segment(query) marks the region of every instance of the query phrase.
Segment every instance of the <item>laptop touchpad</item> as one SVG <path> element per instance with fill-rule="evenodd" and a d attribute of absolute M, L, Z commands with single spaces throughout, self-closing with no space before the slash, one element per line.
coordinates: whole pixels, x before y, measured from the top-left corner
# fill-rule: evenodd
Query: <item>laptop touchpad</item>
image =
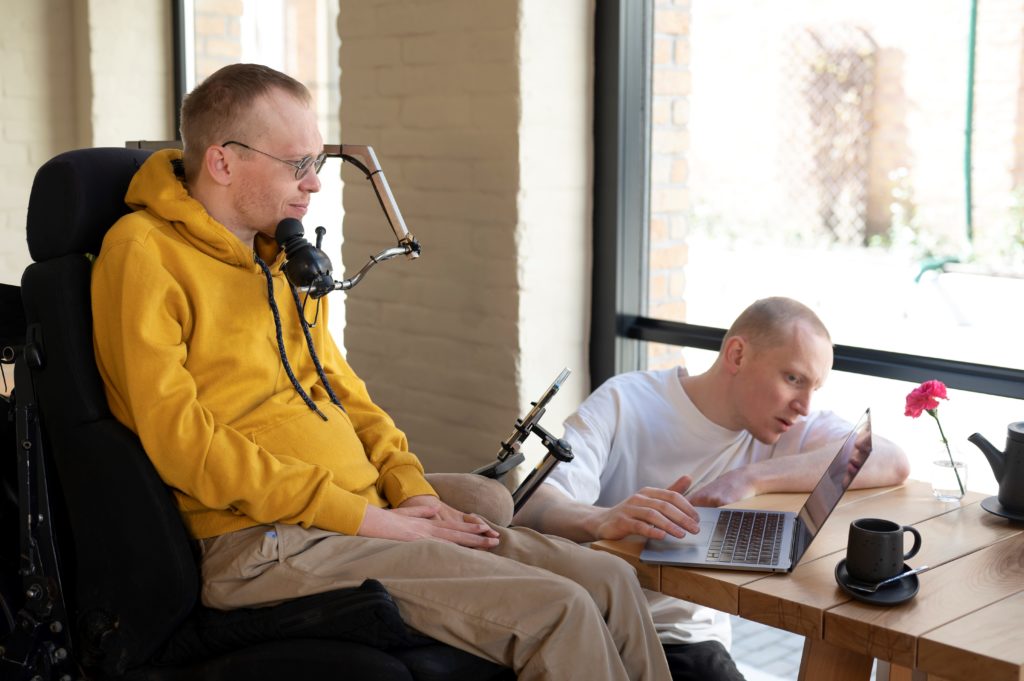
<path fill-rule="evenodd" d="M 700 532 L 695 535 L 689 533 L 681 539 L 669 536 L 662 540 L 653 540 L 648 543 L 649 548 L 656 546 L 660 549 L 669 549 L 687 546 L 695 546 L 693 547 L 705 546 L 710 542 L 715 526 L 715 522 L 702 520 L 699 524 L 700 528 Z"/>

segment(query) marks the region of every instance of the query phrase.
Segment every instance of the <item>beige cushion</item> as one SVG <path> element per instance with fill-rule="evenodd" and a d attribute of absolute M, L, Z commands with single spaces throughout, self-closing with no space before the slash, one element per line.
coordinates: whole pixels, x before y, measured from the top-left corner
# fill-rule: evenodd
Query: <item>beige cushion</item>
<path fill-rule="evenodd" d="M 425 475 L 427 480 L 439 495 L 442 501 L 456 509 L 469 513 L 475 513 L 497 525 L 506 526 L 511 522 L 513 511 L 513 502 L 510 492 L 498 481 L 479 475 L 467 473 L 433 473 Z"/>

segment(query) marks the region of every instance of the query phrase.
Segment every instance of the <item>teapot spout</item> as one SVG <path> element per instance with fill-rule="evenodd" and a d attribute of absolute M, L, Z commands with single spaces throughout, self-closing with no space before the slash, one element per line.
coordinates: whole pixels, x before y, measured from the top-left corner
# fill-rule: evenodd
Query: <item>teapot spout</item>
<path fill-rule="evenodd" d="M 989 462 L 997 482 L 1002 480 L 1005 458 L 1004 453 L 998 450 L 979 433 L 975 433 L 967 439 L 980 449 Z"/>

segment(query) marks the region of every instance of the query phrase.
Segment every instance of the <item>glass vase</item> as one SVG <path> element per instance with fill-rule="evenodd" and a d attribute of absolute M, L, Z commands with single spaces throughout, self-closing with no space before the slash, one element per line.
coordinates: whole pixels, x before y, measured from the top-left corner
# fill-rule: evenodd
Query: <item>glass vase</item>
<path fill-rule="evenodd" d="M 943 449 L 940 457 L 933 460 L 930 469 L 933 494 L 936 499 L 943 501 L 958 501 L 963 497 L 967 487 L 967 467 L 965 462 L 956 457 L 956 453 L 954 450 L 954 459 L 952 463 L 948 454 Z"/>

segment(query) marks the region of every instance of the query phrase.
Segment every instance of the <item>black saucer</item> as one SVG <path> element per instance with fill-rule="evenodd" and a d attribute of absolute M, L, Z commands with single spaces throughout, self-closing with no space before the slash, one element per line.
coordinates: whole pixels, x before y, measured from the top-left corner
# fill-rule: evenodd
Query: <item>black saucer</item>
<path fill-rule="evenodd" d="M 850 578 L 846 570 L 846 560 L 842 559 L 835 567 L 835 577 L 838 584 L 843 591 L 855 599 L 868 603 L 887 606 L 902 603 L 912 598 L 917 594 L 920 584 L 917 574 L 910 575 L 902 579 L 880 587 L 873 593 L 864 592 L 847 586 L 847 582 Z M 906 571 L 912 569 L 909 565 L 904 564 L 901 571 Z"/>
<path fill-rule="evenodd" d="M 992 496 L 982 500 L 981 505 L 983 509 L 991 513 L 1011 520 L 1024 522 L 1024 513 L 1020 513 L 1008 510 L 999 503 L 997 496 Z"/>

